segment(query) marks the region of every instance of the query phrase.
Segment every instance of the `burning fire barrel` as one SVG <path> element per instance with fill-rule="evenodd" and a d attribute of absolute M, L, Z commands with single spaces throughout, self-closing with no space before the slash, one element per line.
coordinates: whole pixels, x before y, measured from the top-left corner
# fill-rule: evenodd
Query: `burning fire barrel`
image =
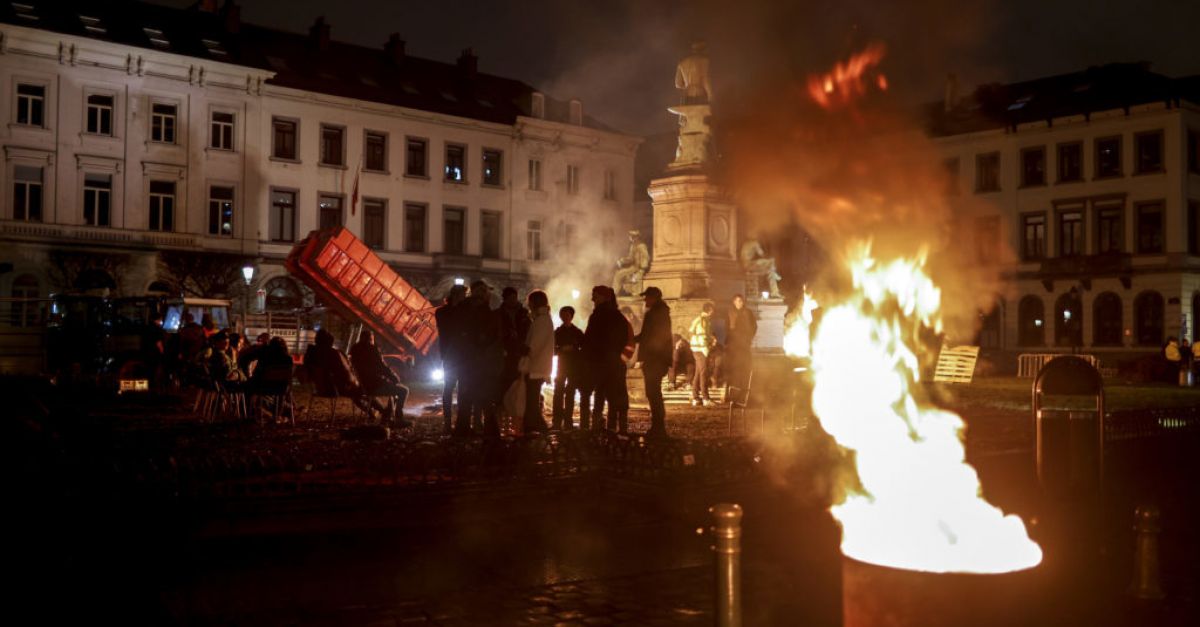
<path fill-rule="evenodd" d="M 937 573 L 886 567 L 843 557 L 843 627 L 898 627 L 903 626 L 940 627 L 944 626 L 1001 627 L 1029 624 L 1039 604 L 1035 601 L 1038 590 L 1036 568 L 1002 573 Z"/>
<path fill-rule="evenodd" d="M 1042 487 L 1048 494 L 1060 497 L 1088 495 L 1098 490 L 1102 478 L 1104 438 L 1104 394 L 1102 378 L 1096 368 L 1080 357 L 1061 356 L 1050 361 L 1041 370 L 1034 381 L 1032 405 L 1035 424 L 1037 476 Z M 1048 397 L 1055 397 L 1060 407 L 1046 408 Z"/>

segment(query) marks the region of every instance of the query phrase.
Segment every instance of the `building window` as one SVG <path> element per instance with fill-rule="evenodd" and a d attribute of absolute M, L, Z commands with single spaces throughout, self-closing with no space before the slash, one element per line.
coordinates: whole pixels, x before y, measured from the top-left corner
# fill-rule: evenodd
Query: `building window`
<path fill-rule="evenodd" d="M 151 181 L 149 185 L 149 230 L 158 231 L 174 231 L 174 217 L 176 184 L 171 181 Z"/>
<path fill-rule="evenodd" d="M 1084 237 L 1083 214 L 1082 210 L 1068 210 L 1059 213 L 1059 243 L 1058 256 L 1063 257 L 1077 256 L 1084 254 Z"/>
<path fill-rule="evenodd" d="M 404 251 L 422 253 L 426 251 L 426 222 L 427 208 L 423 204 L 407 203 L 405 207 L 405 219 L 404 230 L 405 242 Z"/>
<path fill-rule="evenodd" d="M 31 327 L 41 325 L 41 308 L 36 300 L 41 296 L 38 281 L 34 276 L 26 274 L 18 277 L 14 280 L 10 292 L 11 297 L 17 300 L 11 304 L 9 322 L 11 326 L 20 327 Z"/>
<path fill-rule="evenodd" d="M 269 240 L 276 242 L 294 242 L 295 236 L 296 192 L 287 190 L 271 190 L 271 212 L 269 216 Z"/>
<path fill-rule="evenodd" d="M 345 162 L 344 149 L 344 137 L 345 129 L 341 127 L 322 124 L 320 128 L 321 132 L 320 151 L 320 164 L 328 166 L 343 166 Z"/>
<path fill-rule="evenodd" d="M 481 253 L 484 258 L 497 259 L 501 257 L 501 216 L 499 212 L 491 211 L 481 211 Z"/>
<path fill-rule="evenodd" d="M 290 278 L 283 276 L 268 280 L 263 288 L 266 293 L 264 305 L 268 311 L 286 311 L 291 312 L 303 306 L 303 296 L 296 282 Z"/>
<path fill-rule="evenodd" d="M 84 205 L 83 210 L 85 224 L 93 226 L 111 226 L 110 220 L 112 181 L 111 175 L 91 174 L 86 174 L 84 185 Z"/>
<path fill-rule="evenodd" d="M 1060 183 L 1075 182 L 1083 180 L 1082 145 L 1079 141 L 1065 144 L 1059 144 L 1057 148 L 1057 180 Z"/>
<path fill-rule="evenodd" d="M 39 222 L 43 221 L 43 168 L 28 166 L 14 166 L 14 173 L 13 220 Z"/>
<path fill-rule="evenodd" d="M 465 209 L 445 207 L 443 211 L 443 253 L 459 255 L 464 254 L 466 225 L 465 220 Z"/>
<path fill-rule="evenodd" d="M 1055 304 L 1055 345 L 1060 346 L 1070 346 L 1077 347 L 1082 345 L 1082 337 L 1083 322 L 1081 301 L 1077 292 L 1072 291 L 1059 297 Z"/>
<path fill-rule="evenodd" d="M 580 168 L 576 165 L 567 165 L 567 171 L 566 190 L 568 194 L 578 194 L 580 183 Z"/>
<path fill-rule="evenodd" d="M 1186 138 L 1187 166 L 1189 172 L 1200 174 L 1200 132 L 1189 130 Z"/>
<path fill-rule="evenodd" d="M 1044 304 L 1037 296 L 1026 296 L 1020 302 L 1018 309 L 1018 339 L 1021 346 L 1041 346 L 1045 344 L 1044 325 Z"/>
<path fill-rule="evenodd" d="M 977 219 L 975 225 L 975 231 L 977 258 L 982 263 L 994 263 L 999 261 L 1001 240 L 1000 234 L 1001 224 L 999 216 L 985 216 Z"/>
<path fill-rule="evenodd" d="M 1135 174 L 1157 173 L 1163 171 L 1163 133 L 1161 130 L 1136 134 L 1134 138 L 1135 144 Z"/>
<path fill-rule="evenodd" d="M 956 157 L 943 160 L 943 171 L 946 177 L 945 186 L 945 194 L 948 196 L 956 196 L 960 194 L 960 187 L 959 183 L 960 171 L 960 159 Z"/>
<path fill-rule="evenodd" d="M 542 164 L 540 160 L 536 159 L 530 159 L 528 163 L 528 189 L 534 191 L 542 191 Z"/>
<path fill-rule="evenodd" d="M 1116 177 L 1122 175 L 1121 158 L 1121 137 L 1109 137 L 1095 140 L 1096 154 L 1096 178 Z"/>
<path fill-rule="evenodd" d="M 363 241 L 369 247 L 375 249 L 386 249 L 386 201 L 379 199 L 363 199 Z"/>
<path fill-rule="evenodd" d="M 151 112 L 150 141 L 169 144 L 174 144 L 176 140 L 177 106 L 171 104 L 157 103 L 152 103 Z"/>
<path fill-rule="evenodd" d="M 1046 150 L 1044 146 L 1029 148 L 1021 150 L 1022 179 L 1021 182 L 1022 187 L 1039 186 L 1046 184 Z"/>
<path fill-rule="evenodd" d="M 320 229 L 335 228 L 343 225 L 343 203 L 341 195 L 325 194 L 319 194 L 318 199 L 319 218 L 318 223 Z"/>
<path fill-rule="evenodd" d="M 273 118 L 272 123 L 273 130 L 272 151 L 272 156 L 277 159 L 292 160 L 297 160 L 297 129 L 298 125 L 296 121 L 277 118 Z"/>
<path fill-rule="evenodd" d="M 17 113 L 16 120 L 17 124 L 39 127 L 44 127 L 45 90 L 45 86 L 28 84 L 17 84 Z"/>
<path fill-rule="evenodd" d="M 526 246 L 527 259 L 531 261 L 539 261 L 543 259 L 542 244 L 542 222 L 539 220 L 530 220 L 527 224 L 527 237 Z"/>
<path fill-rule="evenodd" d="M 1123 227 L 1124 209 L 1121 205 L 1115 206 L 1100 206 L 1096 207 L 1097 243 L 1097 253 L 1102 254 L 1123 252 L 1124 246 L 1124 231 Z"/>
<path fill-rule="evenodd" d="M 604 175 L 604 189 L 603 198 L 606 200 L 616 200 L 616 176 L 614 171 L 610 170 L 605 170 Z"/>
<path fill-rule="evenodd" d="M 221 150 L 234 150 L 234 128 L 235 116 L 232 112 L 212 111 L 210 118 L 210 148 Z"/>
<path fill-rule="evenodd" d="M 992 192 L 1000 190 L 1000 152 L 994 152 L 976 156 L 976 192 Z"/>
<path fill-rule="evenodd" d="M 212 235 L 229 237 L 233 237 L 234 219 L 234 188 L 225 186 L 210 186 L 209 190 L 208 211 L 208 233 Z"/>
<path fill-rule="evenodd" d="M 387 136 L 385 133 L 370 131 L 366 131 L 364 139 L 365 151 L 365 162 L 364 169 L 377 172 L 386 172 L 388 169 L 387 150 Z"/>
<path fill-rule="evenodd" d="M 482 153 L 483 185 L 499 186 L 503 185 L 502 170 L 502 164 L 503 156 L 501 151 L 492 149 L 484 149 Z"/>
<path fill-rule="evenodd" d="M 1094 332 L 1093 344 L 1100 346 L 1118 346 L 1122 344 L 1123 324 L 1122 303 L 1120 297 L 1111 292 L 1104 292 L 1096 297 L 1093 303 Z"/>
<path fill-rule="evenodd" d="M 112 126 L 114 106 L 114 97 L 110 95 L 91 94 L 87 97 L 86 114 L 86 133 L 112 136 L 113 132 Z"/>
<path fill-rule="evenodd" d="M 428 159 L 427 140 L 409 137 L 406 141 L 406 176 L 427 177 L 428 173 L 427 163 Z"/>
<path fill-rule="evenodd" d="M 1044 258 L 1046 253 L 1045 247 L 1046 235 L 1046 218 L 1044 213 L 1030 214 L 1022 216 L 1022 231 L 1023 235 L 1021 252 L 1022 260 L 1039 260 Z"/>
<path fill-rule="evenodd" d="M 447 181 L 461 183 L 466 182 L 465 157 L 466 147 L 458 144 L 446 144 L 445 151 L 445 156 L 444 179 Z"/>
<path fill-rule="evenodd" d="M 1137 205 L 1137 252 L 1144 254 L 1164 253 L 1164 214 L 1162 204 L 1156 202 Z"/>
<path fill-rule="evenodd" d="M 1164 306 L 1163 297 L 1157 292 L 1150 291 L 1141 293 L 1134 301 L 1135 337 L 1137 345 L 1159 347 L 1164 343 Z"/>

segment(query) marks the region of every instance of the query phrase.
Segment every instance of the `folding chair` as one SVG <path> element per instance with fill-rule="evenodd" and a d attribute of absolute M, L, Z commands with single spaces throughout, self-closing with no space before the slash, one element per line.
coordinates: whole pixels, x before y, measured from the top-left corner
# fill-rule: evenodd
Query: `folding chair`
<path fill-rule="evenodd" d="M 727 434 L 732 435 L 733 416 L 735 410 L 741 410 L 742 432 L 746 432 L 746 410 L 750 408 L 752 396 L 752 388 L 754 371 L 750 370 L 745 389 L 729 386 L 726 398 L 729 404 L 729 408 L 727 428 Z M 765 407 L 760 406 L 760 432 L 765 431 Z"/>

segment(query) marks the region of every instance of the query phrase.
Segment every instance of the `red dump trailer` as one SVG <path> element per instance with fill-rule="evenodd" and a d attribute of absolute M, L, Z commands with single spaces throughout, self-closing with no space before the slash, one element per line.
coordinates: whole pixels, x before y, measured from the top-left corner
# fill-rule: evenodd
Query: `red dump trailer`
<path fill-rule="evenodd" d="M 417 290 L 391 268 L 346 228 L 338 227 L 313 231 L 293 248 L 285 263 L 288 270 L 315 292 L 325 304 L 374 331 L 378 338 L 404 351 L 426 354 L 437 337 L 433 305 Z"/>

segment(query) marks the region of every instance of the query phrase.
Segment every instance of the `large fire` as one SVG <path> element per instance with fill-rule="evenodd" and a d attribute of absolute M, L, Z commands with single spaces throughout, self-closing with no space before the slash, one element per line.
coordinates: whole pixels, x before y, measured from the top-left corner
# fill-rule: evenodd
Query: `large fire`
<path fill-rule="evenodd" d="M 847 499 L 831 508 L 843 529 L 842 553 L 864 562 L 905 569 L 935 572 L 997 573 L 1029 568 L 1041 562 L 1041 549 L 1029 539 L 1021 519 L 1007 515 L 981 498 L 979 480 L 973 468 L 964 462 L 961 417 L 918 401 L 920 375 L 917 337 L 924 330 L 940 331 L 941 293 L 925 270 L 925 252 L 917 252 L 911 259 L 874 259 L 869 244 L 857 243 L 847 257 L 854 290 L 844 300 L 824 309 L 812 346 L 813 408 L 824 429 L 844 448 L 852 452 L 861 488 L 848 489 Z"/>
<path fill-rule="evenodd" d="M 839 63 L 827 74 L 810 77 L 808 83 L 809 94 L 814 101 L 824 108 L 829 109 L 852 102 L 866 93 L 872 82 L 879 90 L 886 91 L 889 86 L 886 77 L 875 69 L 884 57 L 885 47 L 881 44 L 873 44 L 855 55 L 843 63 Z"/>

